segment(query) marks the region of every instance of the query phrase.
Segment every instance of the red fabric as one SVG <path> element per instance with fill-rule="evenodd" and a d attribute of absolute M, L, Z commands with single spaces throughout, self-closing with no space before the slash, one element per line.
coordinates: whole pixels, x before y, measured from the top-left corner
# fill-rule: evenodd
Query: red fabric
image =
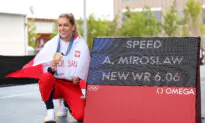
<path fill-rule="evenodd" d="M 54 88 L 54 99 L 62 98 L 66 99 L 65 100 L 68 104 L 72 112 L 71 114 L 76 120 L 81 121 L 83 120 L 84 114 L 84 107 L 85 101 L 82 94 L 79 84 L 75 85 L 71 82 L 59 79 L 55 79 L 52 74 L 51 74 L 47 72 L 42 75 L 39 81 L 39 88 L 41 95 L 43 101 L 47 101 L 49 98 L 51 92 Z"/>
<path fill-rule="evenodd" d="M 11 73 L 6 76 L 8 78 L 32 78 L 39 79 L 40 77 L 43 73 L 42 65 L 40 63 L 40 65 L 29 67 L 22 68 L 22 69 L 15 72 Z"/>
<path fill-rule="evenodd" d="M 32 66 L 34 61 L 34 59 L 32 60 L 28 63 L 25 65 L 24 65 L 22 69 L 15 72 L 11 73 L 6 76 L 8 78 L 29 78 L 40 79 L 41 75 L 42 77 L 43 72 L 43 68 L 42 64 L 34 66 Z M 81 88 L 86 88 L 86 82 L 82 80 L 81 79 L 79 84 Z"/>
<path fill-rule="evenodd" d="M 43 73 L 43 68 L 42 64 L 36 66 L 32 66 L 34 62 L 34 59 L 32 60 L 28 63 L 25 65 L 24 65 L 22 69 L 11 73 L 6 76 L 8 78 L 31 78 L 39 79 L 40 77 Z"/>
<path fill-rule="evenodd" d="M 81 88 L 85 89 L 86 87 L 86 82 L 82 80 L 80 80 L 79 84 Z"/>

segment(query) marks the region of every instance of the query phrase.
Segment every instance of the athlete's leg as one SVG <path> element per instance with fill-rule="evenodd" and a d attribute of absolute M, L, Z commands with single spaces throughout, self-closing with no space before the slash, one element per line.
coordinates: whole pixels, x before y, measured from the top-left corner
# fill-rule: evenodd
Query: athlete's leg
<path fill-rule="evenodd" d="M 85 101 L 84 97 L 82 93 L 79 85 L 75 85 L 71 82 L 63 82 L 65 83 L 64 85 L 60 87 L 62 91 L 63 96 L 66 102 L 67 103 L 70 110 L 71 115 L 77 120 L 80 121 L 82 121 L 84 116 L 84 109 Z"/>
<path fill-rule="evenodd" d="M 55 88 L 54 87 L 56 79 L 54 78 L 52 74 L 47 72 L 48 73 L 44 73 L 39 80 L 39 89 L 41 94 L 42 100 L 43 100 L 45 104 L 47 109 L 47 113 L 44 119 L 44 121 L 45 123 L 48 122 L 53 122 L 55 123 L 56 121 L 54 109 L 53 99 L 55 91 Z"/>

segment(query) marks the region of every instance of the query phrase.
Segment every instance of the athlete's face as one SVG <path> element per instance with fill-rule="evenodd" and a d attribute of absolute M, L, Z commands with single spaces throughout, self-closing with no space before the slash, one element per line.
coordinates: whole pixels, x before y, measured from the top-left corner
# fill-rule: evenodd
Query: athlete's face
<path fill-rule="evenodd" d="M 75 28 L 75 26 L 71 24 L 68 18 L 64 17 L 60 18 L 58 20 L 58 30 L 60 35 L 62 39 L 66 41 L 71 40 L 69 38 L 71 37 L 73 32 Z"/>

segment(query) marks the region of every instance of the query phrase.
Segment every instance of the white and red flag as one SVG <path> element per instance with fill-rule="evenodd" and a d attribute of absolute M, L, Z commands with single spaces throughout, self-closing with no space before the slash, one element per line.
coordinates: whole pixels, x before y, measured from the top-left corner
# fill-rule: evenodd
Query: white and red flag
<path fill-rule="evenodd" d="M 67 56 L 63 56 L 62 60 L 58 63 L 57 69 L 54 75 L 57 78 L 61 79 L 72 80 L 73 75 L 74 76 L 78 76 L 81 80 L 80 82 L 81 88 L 85 88 L 85 82 L 87 81 L 87 77 L 89 68 L 90 60 L 90 55 L 88 47 L 85 41 L 81 37 L 77 37 L 75 36 L 72 47 L 68 55 Z M 47 72 L 47 68 L 48 68 L 50 63 L 53 59 L 53 55 L 56 53 L 59 39 L 59 34 L 55 37 L 47 42 L 37 55 L 30 62 L 25 65 L 24 65 L 22 69 L 12 73 L 9 74 L 5 77 L 20 78 L 32 78 L 39 79 L 41 75 L 45 72 Z"/>

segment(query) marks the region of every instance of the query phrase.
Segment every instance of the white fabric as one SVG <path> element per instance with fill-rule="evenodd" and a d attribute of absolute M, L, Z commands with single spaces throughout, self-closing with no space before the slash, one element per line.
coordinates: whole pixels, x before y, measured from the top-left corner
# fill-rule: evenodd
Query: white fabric
<path fill-rule="evenodd" d="M 64 54 L 66 54 L 68 47 L 70 43 L 71 42 L 66 42 L 61 39 L 60 42 L 60 52 Z"/>
<path fill-rule="evenodd" d="M 83 98 L 86 98 L 86 89 L 81 89 L 82 95 L 83 93 Z"/>
<path fill-rule="evenodd" d="M 85 81 L 87 81 L 87 78 L 90 61 L 90 55 L 88 47 L 85 41 L 81 37 L 77 37 L 74 41 L 70 52 L 67 56 L 63 56 L 63 60 L 58 64 L 57 69 L 54 75 L 56 78 L 63 79 L 72 80 L 72 76 L 76 76 Z M 57 48 L 58 42 L 58 36 L 56 36 L 45 44 L 45 46 L 41 50 L 36 56 L 34 59 L 34 66 L 36 65 L 43 64 L 44 73 L 45 72 L 46 72 L 49 65 L 52 60 Z"/>

